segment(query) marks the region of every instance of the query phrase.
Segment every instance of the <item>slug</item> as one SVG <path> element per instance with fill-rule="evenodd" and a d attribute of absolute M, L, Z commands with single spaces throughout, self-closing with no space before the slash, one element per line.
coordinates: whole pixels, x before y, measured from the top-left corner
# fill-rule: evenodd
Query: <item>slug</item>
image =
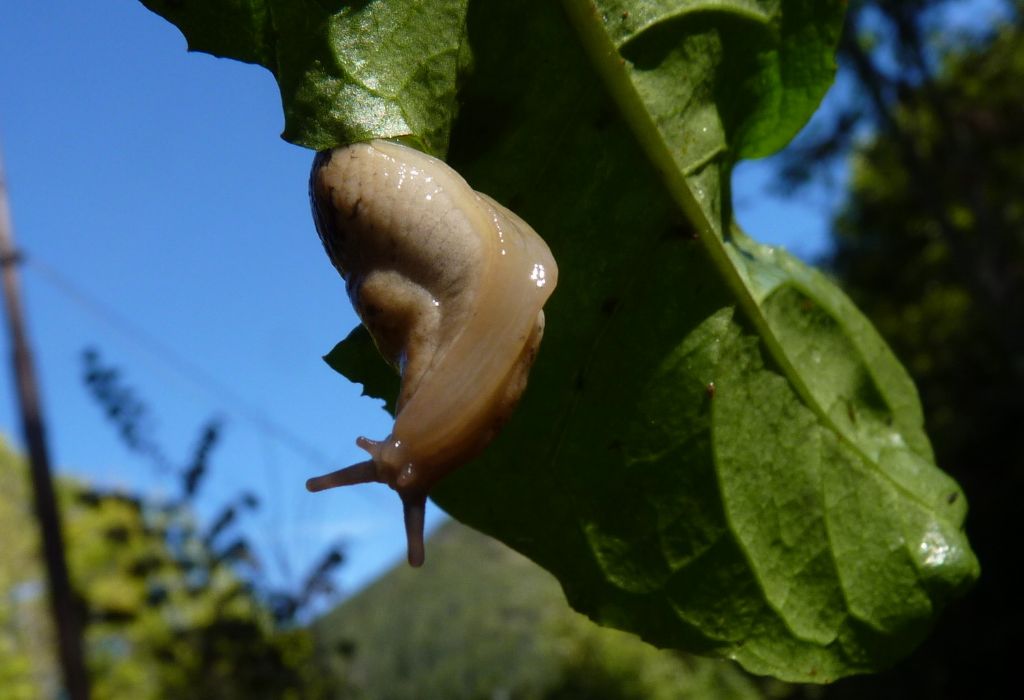
<path fill-rule="evenodd" d="M 371 459 L 307 481 L 309 491 L 374 481 L 386 483 L 399 494 L 403 504 L 409 564 L 420 567 L 424 559 L 423 527 L 426 496 L 434 484 L 483 450 L 508 418 L 522 394 L 544 330 L 543 306 L 557 284 L 557 267 L 548 246 L 526 222 L 488 196 L 474 191 L 458 173 L 440 160 L 395 142 L 373 141 L 317 153 L 310 177 L 310 197 L 315 225 L 328 256 L 345 281 L 348 296 L 383 356 L 402 375 L 392 433 L 379 442 L 360 436 L 355 443 L 369 454 Z"/>

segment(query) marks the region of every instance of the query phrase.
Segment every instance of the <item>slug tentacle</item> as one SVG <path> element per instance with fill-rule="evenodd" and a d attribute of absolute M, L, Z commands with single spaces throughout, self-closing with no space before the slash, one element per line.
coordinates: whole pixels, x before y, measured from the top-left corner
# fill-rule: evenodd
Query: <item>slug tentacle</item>
<path fill-rule="evenodd" d="M 370 460 L 306 482 L 311 491 L 376 480 L 390 485 L 403 499 L 410 563 L 417 567 L 423 560 L 423 518 L 426 494 L 438 480 L 479 453 L 493 438 L 519 401 L 544 330 L 543 306 L 557 283 L 557 268 L 547 245 L 525 221 L 488 196 L 479 194 L 443 162 L 397 143 L 373 141 L 318 154 L 314 161 L 310 190 L 314 219 L 326 252 L 345 280 L 350 299 L 384 357 L 402 373 L 393 432 L 381 442 L 360 438 L 356 443 L 372 455 Z"/>
<path fill-rule="evenodd" d="M 372 460 L 367 460 L 321 476 L 308 479 L 306 483 L 307 491 L 316 492 L 342 486 L 374 482 L 379 481 L 376 466 Z"/>
<path fill-rule="evenodd" d="M 402 496 L 403 511 L 407 541 L 407 560 L 410 565 L 416 567 L 421 566 L 425 560 L 424 531 L 425 512 L 426 502 L 426 493 L 418 496 Z"/>

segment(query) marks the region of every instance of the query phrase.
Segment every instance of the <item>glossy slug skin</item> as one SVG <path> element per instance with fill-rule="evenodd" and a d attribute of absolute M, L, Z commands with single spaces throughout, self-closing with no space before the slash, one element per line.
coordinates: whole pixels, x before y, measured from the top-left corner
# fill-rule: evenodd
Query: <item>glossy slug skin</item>
<path fill-rule="evenodd" d="M 381 442 L 361 437 L 356 441 L 372 459 L 308 481 L 310 491 L 372 481 L 384 482 L 396 490 L 403 500 L 410 564 L 417 566 L 423 562 L 423 518 L 427 492 L 441 478 L 479 453 L 494 437 L 519 400 L 544 331 L 543 306 L 557 283 L 557 268 L 547 245 L 522 219 L 487 196 L 478 193 L 442 161 L 397 143 L 372 141 L 317 154 L 312 167 L 310 193 L 315 223 L 328 255 L 345 280 L 350 300 L 384 356 L 402 373 L 393 432 Z"/>

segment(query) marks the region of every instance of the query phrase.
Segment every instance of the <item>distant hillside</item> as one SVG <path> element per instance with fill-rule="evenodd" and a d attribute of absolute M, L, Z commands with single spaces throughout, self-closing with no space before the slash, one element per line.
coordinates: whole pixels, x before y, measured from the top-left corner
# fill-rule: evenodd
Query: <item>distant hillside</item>
<path fill-rule="evenodd" d="M 417 571 L 402 564 L 316 622 L 313 628 L 327 663 L 348 688 L 342 697 L 378 700 L 490 698 L 508 700 L 590 698 L 598 699 L 751 700 L 765 697 L 758 685 L 732 663 L 660 652 L 629 634 L 601 628 L 567 607 L 558 582 L 545 571 L 498 542 L 453 522 L 443 525 L 428 542 L 428 563 Z"/>

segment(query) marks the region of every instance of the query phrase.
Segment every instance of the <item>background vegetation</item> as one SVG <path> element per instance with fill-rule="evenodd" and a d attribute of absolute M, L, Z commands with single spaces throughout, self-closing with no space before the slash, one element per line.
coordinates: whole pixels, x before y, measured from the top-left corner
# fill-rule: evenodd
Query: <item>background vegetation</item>
<path fill-rule="evenodd" d="M 221 435 L 218 423 L 209 421 L 201 430 L 184 467 L 177 468 L 147 431 L 149 408 L 94 349 L 83 353 L 84 383 L 129 448 L 177 476 L 175 497 L 145 498 L 122 491 L 96 489 L 72 480 L 61 481 L 59 491 L 66 535 L 68 563 L 83 618 L 93 698 L 316 698 L 330 697 L 334 681 L 320 669 L 309 632 L 294 622 L 316 595 L 332 591 L 328 577 L 341 560 L 340 551 L 330 550 L 298 591 L 277 591 L 261 582 L 260 560 L 246 538 L 238 534 L 237 521 L 259 504 L 244 491 L 208 524 L 196 523 L 191 506 L 199 495 Z M 0 698 L 56 698 L 58 678 L 41 562 L 37 558 L 37 533 L 27 496 L 27 468 L 6 446 L 0 443 L 0 480 L 5 496 L 0 502 L 0 530 L 5 536 L 0 561 Z"/>
<path fill-rule="evenodd" d="M 312 626 L 320 651 L 332 657 L 331 670 L 345 682 L 341 698 L 510 698 L 681 699 L 715 698 L 745 700 L 763 697 L 758 684 L 732 663 L 657 650 L 629 634 L 599 627 L 568 607 L 557 581 L 540 567 L 496 541 L 451 521 L 431 537 L 431 565 L 418 572 L 401 566 L 320 619 Z"/>
<path fill-rule="evenodd" d="M 976 38 L 931 33 L 920 15 L 932 3 L 878 2 L 894 40 L 882 45 L 897 62 L 888 68 L 852 30 L 874 2 L 855 5 L 843 56 L 861 83 L 860 108 L 877 133 L 852 151 L 850 188 L 835 224 L 836 248 L 828 264 L 906 364 L 918 386 L 938 463 L 962 484 L 970 504 L 967 530 L 982 563 L 982 577 L 967 597 L 949 610 L 920 651 L 889 673 L 840 683 L 827 697 L 911 697 L 954 698 L 978 695 L 980 683 L 1013 688 L 1011 650 L 1022 619 L 1011 572 L 1013 554 L 1006 535 L 1016 528 L 1014 499 L 1024 482 L 1024 266 L 1024 106 L 1018 89 L 1024 76 L 1024 44 L 1019 3 L 1007 22 Z M 819 135 L 818 147 L 834 139 L 835 133 Z M 804 162 L 813 173 L 821 158 Z"/>

